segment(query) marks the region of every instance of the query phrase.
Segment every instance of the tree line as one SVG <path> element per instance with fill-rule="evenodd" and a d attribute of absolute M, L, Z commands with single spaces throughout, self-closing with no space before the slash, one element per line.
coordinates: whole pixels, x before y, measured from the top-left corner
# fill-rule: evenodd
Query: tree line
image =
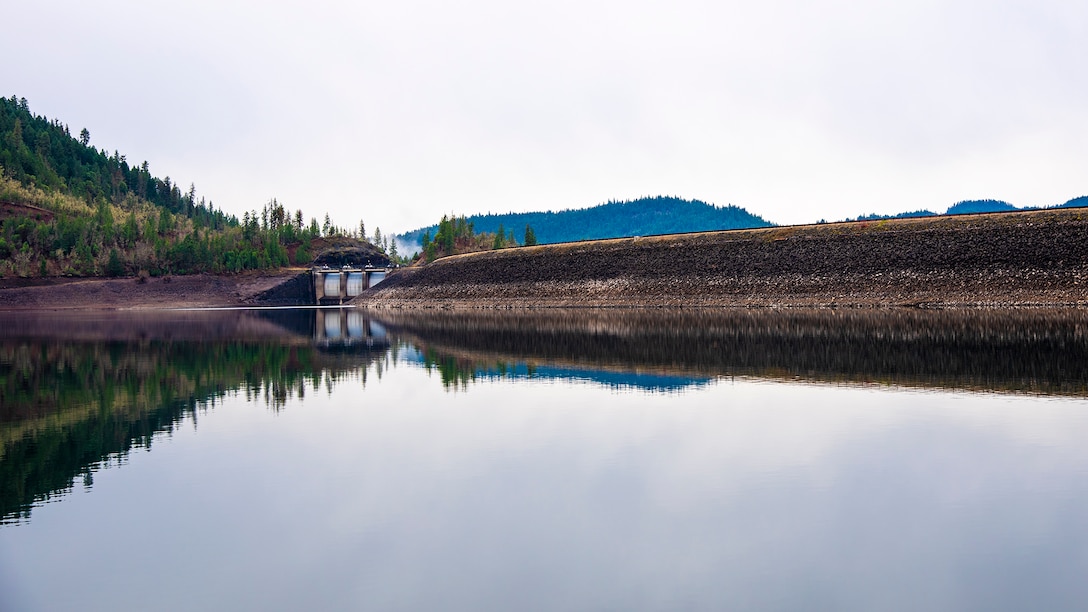
<path fill-rule="evenodd" d="M 315 221 L 303 226 L 301 210 L 291 214 L 276 200 L 269 201 L 260 211 L 246 212 L 241 223 L 230 223 L 219 229 L 202 225 L 199 219 L 188 218 L 160 207 L 138 202 L 119 206 L 100 199 L 93 208 L 77 200 L 52 196 L 67 207 L 50 216 L 15 215 L 0 221 L 0 275 L 39 276 L 116 276 L 143 274 L 151 276 L 200 273 L 231 273 L 306 264 L 313 258 L 313 241 L 325 235 Z M 0 200 L 25 201 L 36 195 L 7 179 L 0 182 Z"/>
<path fill-rule="evenodd" d="M 420 257 L 429 263 L 439 257 L 463 253 L 520 246 L 513 230 L 506 230 L 501 223 L 494 232 L 476 232 L 474 223 L 463 216 L 454 216 L 444 215 L 436 227 L 433 239 L 428 229 L 420 238 L 422 250 Z M 536 245 L 537 241 L 534 230 L 526 224 L 521 245 L 526 246 Z"/>
<path fill-rule="evenodd" d="M 229 222 L 230 216 L 215 208 L 213 203 L 197 197 L 194 183 L 185 191 L 168 176 L 162 179 L 152 176 L 147 161 L 131 166 L 125 156 L 114 150 L 112 154 L 89 145 L 90 133 L 85 127 L 77 138 L 72 136 L 66 123 L 31 114 L 25 98 L 18 99 L 14 96 L 0 99 L 0 164 L 8 176 L 24 184 L 46 190 L 57 190 L 89 202 L 105 199 L 117 203 L 130 194 L 169 211 L 193 219 L 198 225 L 219 229 Z"/>
<path fill-rule="evenodd" d="M 306 224 L 301 210 L 290 211 L 274 198 L 260 209 L 244 213 L 241 219 L 216 209 L 214 203 L 197 194 L 194 183 L 185 191 L 168 177 L 160 179 L 151 174 L 147 161 L 131 166 L 124 155 L 90 147 L 90 133 L 85 127 L 75 138 L 66 123 L 31 114 L 26 99 L 0 98 L 0 204 L 5 207 L 0 213 L 0 275 L 95 275 L 221 273 L 307 264 L 314 258 L 314 240 L 342 237 L 368 240 L 362 221 L 357 230 L 337 227 L 326 214 L 322 225 L 314 217 Z M 395 240 L 375 229 L 373 244 L 399 261 Z"/>

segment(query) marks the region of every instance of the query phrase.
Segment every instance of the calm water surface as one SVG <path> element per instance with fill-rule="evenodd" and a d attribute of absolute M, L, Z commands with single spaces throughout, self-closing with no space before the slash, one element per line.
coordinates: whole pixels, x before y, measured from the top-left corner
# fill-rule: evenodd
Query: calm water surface
<path fill-rule="evenodd" d="M 3 313 L 0 330 L 0 610 L 702 610 L 1078 610 L 1088 608 L 1088 312 L 627 312 L 516 314 L 393 313 L 376 316 L 335 309 L 124 314 Z"/>

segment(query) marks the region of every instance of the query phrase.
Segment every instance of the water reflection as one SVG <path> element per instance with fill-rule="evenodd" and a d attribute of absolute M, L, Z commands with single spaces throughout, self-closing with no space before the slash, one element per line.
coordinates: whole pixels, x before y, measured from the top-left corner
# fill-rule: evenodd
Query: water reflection
<path fill-rule="evenodd" d="M 309 337 L 314 345 L 326 351 L 358 351 L 369 352 L 389 348 L 390 338 L 381 323 L 357 308 L 336 308 L 282 309 L 254 310 L 245 314 L 273 323 L 288 333 L 303 337 Z"/>
<path fill-rule="evenodd" d="M 740 376 L 853 384 L 872 384 L 1080 396 L 1088 395 L 1088 312 L 1081 310 L 894 310 L 846 310 L 549 311 L 525 313 L 382 311 L 374 315 L 394 334 L 419 347 L 429 364 L 440 369 L 446 382 L 457 385 L 497 371 L 546 366 L 627 378 L 630 385 L 638 387 L 640 375 L 669 376 L 696 384 L 709 378 Z"/>
<path fill-rule="evenodd" d="M 36 314 L 0 317 L 0 610 L 208 609 L 811 609 L 1084 609 L 1084 559 L 1088 417 L 1085 396 L 1084 314 L 1076 312 L 597 312 L 521 314 L 381 312 L 312 309 L 204 313 Z"/>
<path fill-rule="evenodd" d="M 358 324 L 348 323 L 343 345 L 352 350 L 339 350 L 334 343 L 300 335 L 295 326 L 314 327 L 315 311 L 264 313 L 232 312 L 144 313 L 9 313 L 0 325 L 0 495 L 0 522 L 28 516 L 33 505 L 69 491 L 78 477 L 88 487 L 101 461 L 121 460 L 134 448 L 149 448 L 156 434 L 172 432 L 181 422 L 197 423 L 199 414 L 213 408 L 226 395 L 239 393 L 263 402 L 275 412 L 291 400 L 349 381 L 365 386 L 369 372 L 380 374 L 391 358 L 388 342 L 371 335 L 359 336 Z"/>
<path fill-rule="evenodd" d="M 712 377 L 669 373 L 657 373 L 622 367 L 616 368 L 569 365 L 550 365 L 531 359 L 527 361 L 524 356 L 494 355 L 490 360 L 479 355 L 470 355 L 438 348 L 416 339 L 422 349 L 406 353 L 406 359 L 423 367 L 429 372 L 436 372 L 446 389 L 467 389 L 470 384 L 478 381 L 507 380 L 543 380 L 590 383 L 619 391 L 632 390 L 653 393 L 673 393 L 705 386 L 712 381 Z"/>
<path fill-rule="evenodd" d="M 337 347 L 347 349 L 358 346 L 370 349 L 386 347 L 389 343 L 385 329 L 376 321 L 365 316 L 364 312 L 354 309 L 336 309 L 334 310 L 316 310 L 315 314 L 319 321 L 315 328 L 314 340 L 318 344 L 327 348 Z"/>
<path fill-rule="evenodd" d="M 737 376 L 850 384 L 872 384 L 1074 396 L 1088 396 L 1088 317 L 1081 311 L 772 311 L 470 313 L 458 312 L 369 312 L 344 308 L 330 309 L 168 313 L 7 313 L 0 327 L 0 521 L 26 517 L 34 504 L 70 490 L 77 480 L 89 487 L 102 461 L 123 459 L 133 448 L 149 448 L 156 434 L 172 432 L 181 422 L 192 422 L 226 396 L 236 394 L 264 402 L 273 412 L 310 392 L 331 395 L 338 384 L 366 385 L 367 379 L 401 363 L 435 372 L 447 389 L 463 389 L 484 379 L 576 381 L 617 389 L 671 394 L 699 389 L 720 378 Z"/>

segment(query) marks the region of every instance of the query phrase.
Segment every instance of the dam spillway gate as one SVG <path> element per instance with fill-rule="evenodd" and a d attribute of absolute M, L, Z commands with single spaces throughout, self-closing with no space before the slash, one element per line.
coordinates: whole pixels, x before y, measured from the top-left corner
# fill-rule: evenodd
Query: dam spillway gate
<path fill-rule="evenodd" d="M 340 304 L 359 295 L 363 292 L 384 280 L 390 269 L 374 267 L 355 267 L 345 266 L 341 268 L 316 267 L 311 270 L 315 301 L 317 305 Z"/>

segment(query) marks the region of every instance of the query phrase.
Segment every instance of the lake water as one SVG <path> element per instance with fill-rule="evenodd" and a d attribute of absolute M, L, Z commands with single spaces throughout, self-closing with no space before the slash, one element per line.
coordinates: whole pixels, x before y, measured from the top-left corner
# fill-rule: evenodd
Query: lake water
<path fill-rule="evenodd" d="M 457 313 L 397 312 L 371 316 L 351 309 L 102 314 L 0 314 L 0 610 L 1079 610 L 1088 607 L 1088 315 L 1082 311 L 809 311 Z"/>

